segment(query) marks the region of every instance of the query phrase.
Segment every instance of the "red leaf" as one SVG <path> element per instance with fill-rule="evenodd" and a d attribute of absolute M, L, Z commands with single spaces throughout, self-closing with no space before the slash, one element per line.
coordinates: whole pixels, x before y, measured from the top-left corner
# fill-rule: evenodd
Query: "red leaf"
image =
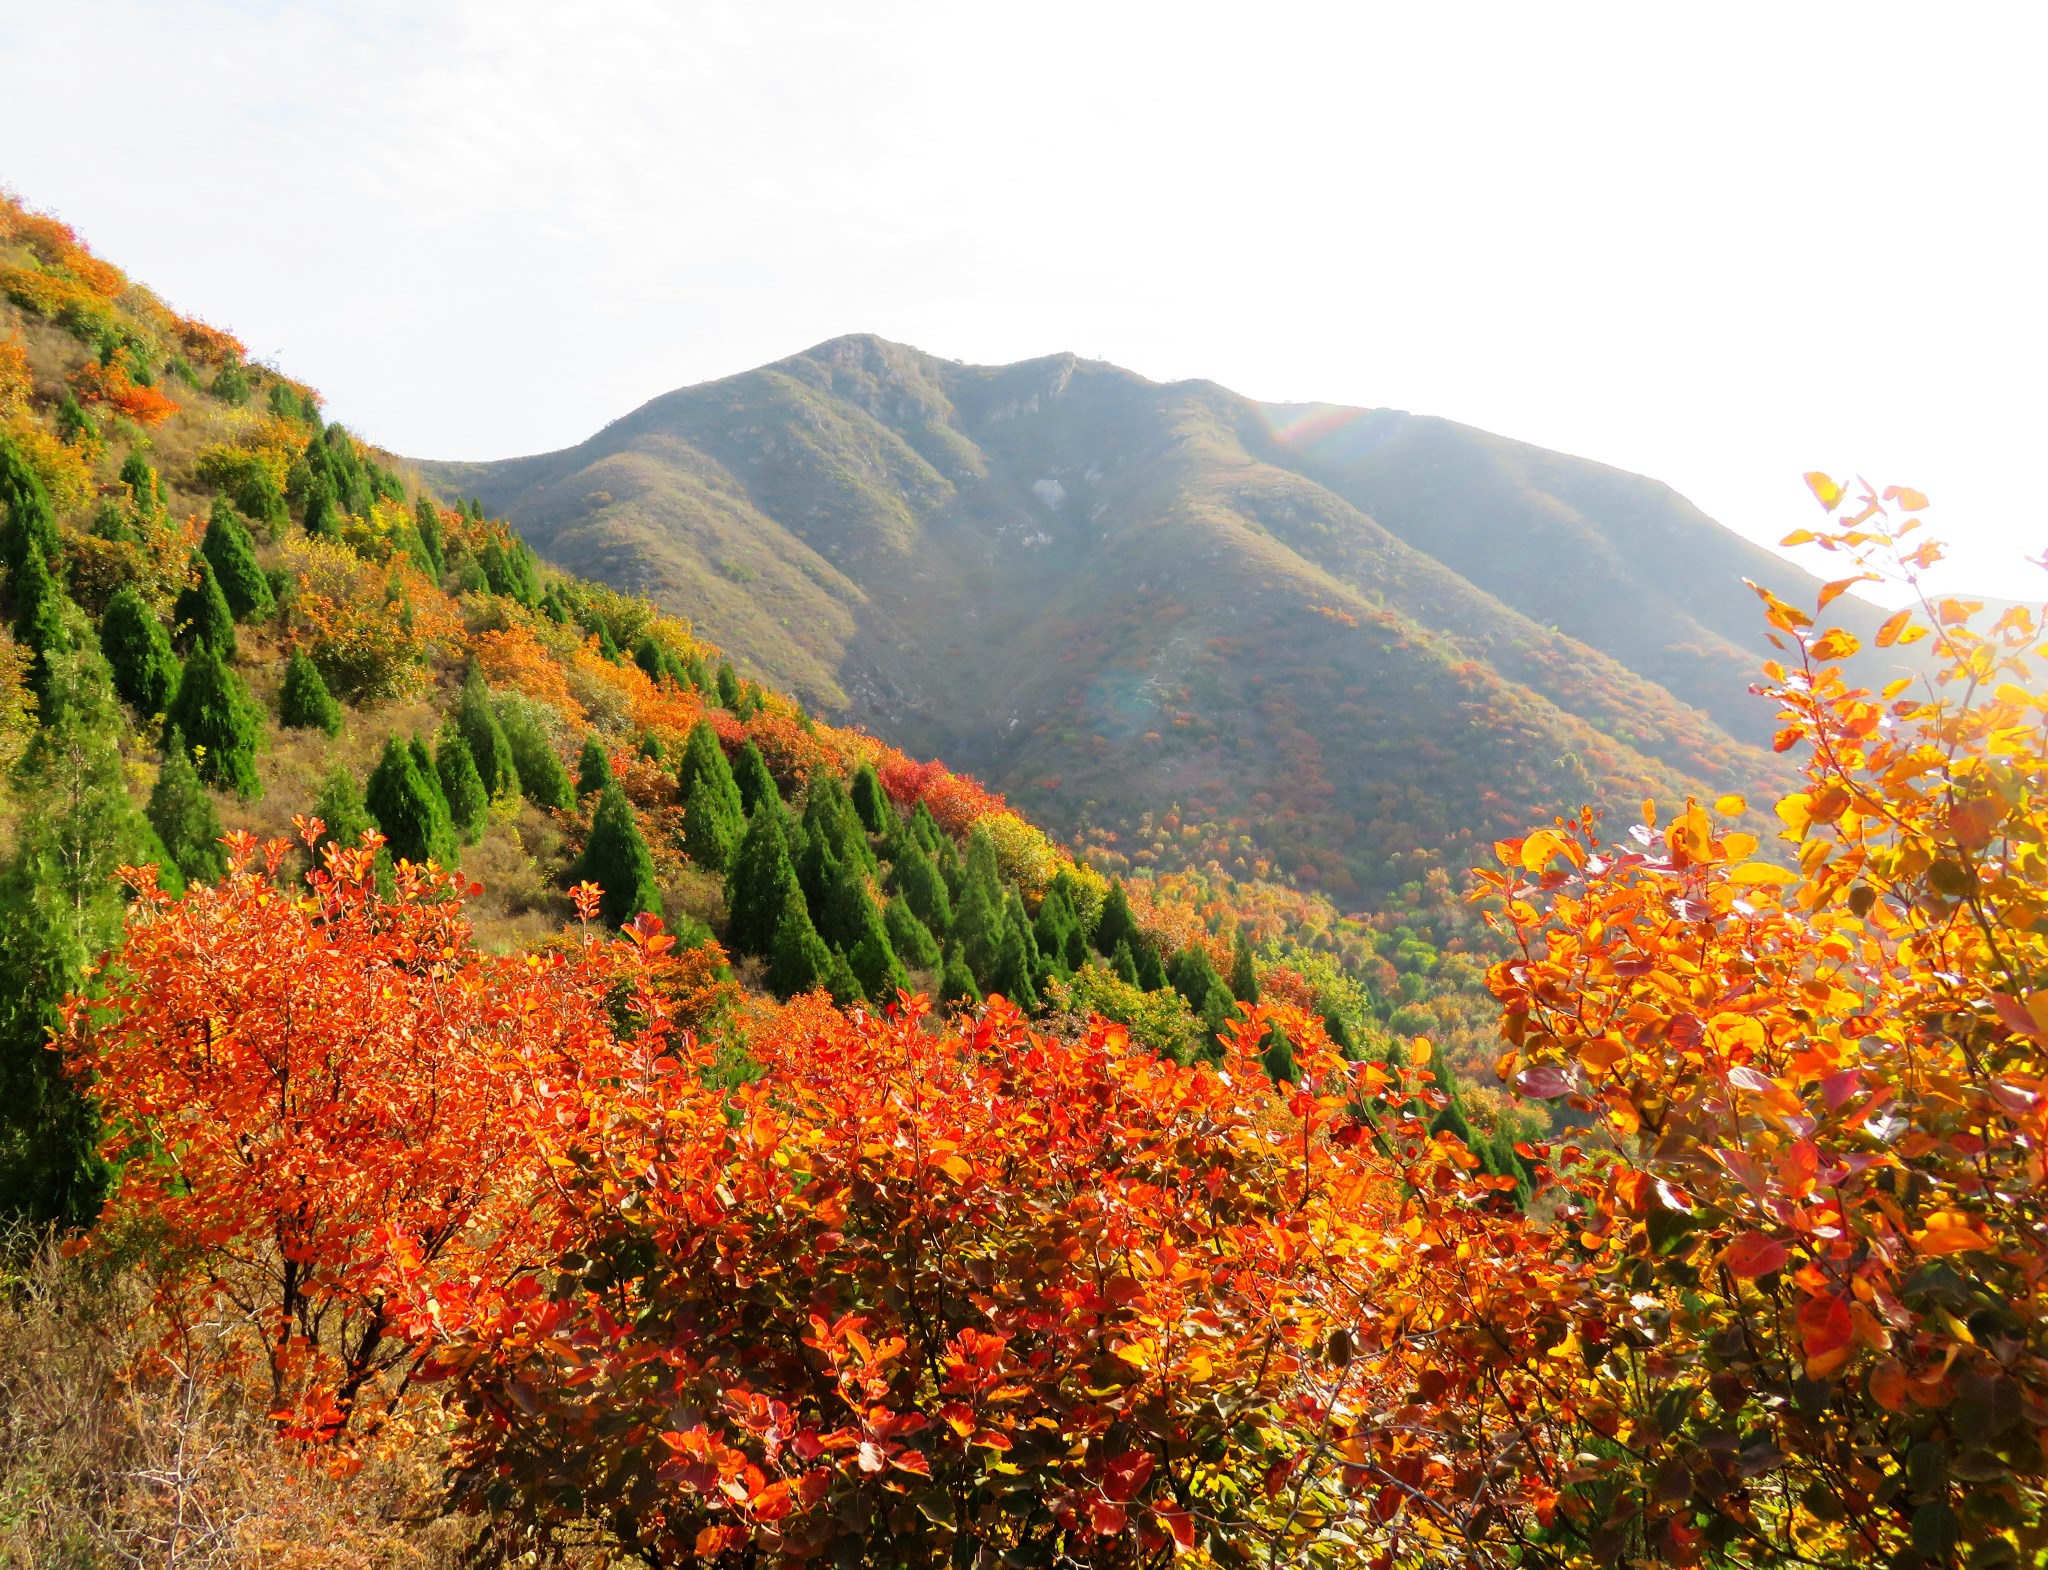
<path fill-rule="evenodd" d="M 1736 1238 L 1723 1253 L 1722 1260 L 1727 1269 L 1738 1277 L 1753 1279 L 1781 1270 L 1787 1262 L 1788 1254 L 1784 1245 L 1760 1232 L 1749 1231 Z"/>

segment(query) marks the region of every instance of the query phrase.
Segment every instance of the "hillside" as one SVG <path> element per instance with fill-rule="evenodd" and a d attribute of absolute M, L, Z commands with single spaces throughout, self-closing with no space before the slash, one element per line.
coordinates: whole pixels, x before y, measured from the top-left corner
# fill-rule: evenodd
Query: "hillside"
<path fill-rule="evenodd" d="M 1759 747 L 1770 715 L 1745 693 L 1762 645 L 1744 574 L 1808 600 L 1814 584 L 1648 480 L 1400 413 L 1264 408 L 1209 383 L 1161 384 L 1067 355 L 1000 368 L 965 367 L 870 337 L 849 337 L 757 371 L 659 397 L 570 450 L 494 463 L 420 466 L 446 492 L 478 495 L 552 562 L 644 595 L 715 634 L 742 664 L 837 716 L 978 773 L 1054 829 L 1139 865 L 1217 865 L 1242 877 L 1281 873 L 1344 898 L 1462 862 L 1489 838 L 1553 810 L 1773 785 L 1782 777 Z"/>

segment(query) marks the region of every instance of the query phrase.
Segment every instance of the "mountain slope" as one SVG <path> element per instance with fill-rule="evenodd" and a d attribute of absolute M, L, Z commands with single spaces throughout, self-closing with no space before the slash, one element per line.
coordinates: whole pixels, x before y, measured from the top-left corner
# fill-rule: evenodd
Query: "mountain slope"
<path fill-rule="evenodd" d="M 1521 529 L 1599 593 L 1629 594 L 1618 540 L 1659 539 L 1676 575 L 1734 577 L 1737 558 L 1794 596 L 1810 592 L 1795 569 L 1725 548 L 1731 536 L 1649 482 L 1505 442 L 1476 476 L 1457 446 L 1498 440 L 1394 414 L 1320 423 L 1198 382 L 1164 385 L 1067 355 L 998 368 L 958 366 L 876 338 L 852 336 L 751 373 L 662 396 L 570 450 L 496 464 L 422 464 L 429 479 L 504 514 L 545 557 L 686 614 L 764 675 L 843 717 L 986 776 L 1058 830 L 1117 834 L 1125 854 L 1294 873 L 1335 890 L 1402 881 L 1551 809 L 1748 787 L 1776 777 L 1771 759 L 1729 731 L 1760 732 L 1739 695 L 1755 663 L 1733 638 L 1740 585 L 1717 591 L 1695 627 L 1650 606 L 1613 637 L 1589 625 L 1575 638 L 1562 602 L 1479 566 L 1488 529 Z M 1180 826 L 1167 846 L 1159 824 L 1175 806 Z"/>

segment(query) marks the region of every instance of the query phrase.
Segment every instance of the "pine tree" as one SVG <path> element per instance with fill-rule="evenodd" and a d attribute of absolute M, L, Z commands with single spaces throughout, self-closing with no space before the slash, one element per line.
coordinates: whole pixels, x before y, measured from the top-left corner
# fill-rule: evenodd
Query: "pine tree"
<path fill-rule="evenodd" d="M 954 926 L 954 915 L 945 882 L 913 832 L 903 836 L 891 868 L 891 878 L 896 889 L 925 926 L 938 936 L 946 935 Z"/>
<path fill-rule="evenodd" d="M 843 862 L 835 864 L 825 896 L 823 913 L 817 923 L 821 934 L 830 945 L 851 953 L 854 947 L 880 920 L 865 880 L 859 869 Z"/>
<path fill-rule="evenodd" d="M 677 775 L 684 802 L 683 838 L 687 855 L 700 866 L 722 874 L 730 865 L 747 823 L 742 798 L 715 731 L 708 722 L 701 720 L 691 729 Z"/>
<path fill-rule="evenodd" d="M 39 541 L 32 539 L 25 548 L 24 559 L 13 580 L 15 638 L 32 653 L 29 681 L 41 701 L 49 701 L 51 661 L 72 648 L 66 613 L 68 598 L 53 576 Z"/>
<path fill-rule="evenodd" d="M 873 765 L 865 763 L 855 772 L 850 793 L 851 804 L 867 833 L 879 835 L 896 820 L 896 814 L 886 795 Z"/>
<path fill-rule="evenodd" d="M 268 614 L 274 605 L 270 587 L 256 559 L 253 542 L 225 496 L 216 497 L 200 550 L 211 566 L 220 589 L 235 620 Z"/>
<path fill-rule="evenodd" d="M 942 951 L 929 929 L 921 922 L 905 900 L 899 898 L 889 901 L 883 912 L 884 923 L 890 945 L 905 965 L 918 970 L 935 970 L 943 964 Z"/>
<path fill-rule="evenodd" d="M 638 751 L 641 757 L 658 765 L 666 762 L 666 751 L 659 737 L 651 732 L 642 732 L 638 744 Z"/>
<path fill-rule="evenodd" d="M 1342 1012 L 1334 1007 L 1325 1007 L 1321 1015 L 1326 1033 L 1332 1043 L 1347 1060 L 1356 1060 L 1358 1056 L 1357 1044 Z"/>
<path fill-rule="evenodd" d="M 1239 1002 L 1256 1005 L 1260 1000 L 1259 987 L 1254 959 L 1246 930 L 1241 924 L 1235 934 L 1230 983 L 1231 994 Z"/>
<path fill-rule="evenodd" d="M 348 849 L 359 847 L 363 833 L 375 828 L 363 800 L 363 794 L 352 772 L 344 765 L 337 763 L 326 778 L 315 800 L 312 815 L 322 820 L 323 831 L 311 849 L 314 866 L 323 866 L 325 848 L 332 844 Z M 378 890 L 388 898 L 393 893 L 389 846 L 380 849 L 377 860 Z"/>
<path fill-rule="evenodd" d="M 799 891 L 792 882 L 787 891 L 770 949 L 766 980 L 771 990 L 784 1000 L 823 985 L 831 969 L 832 953 L 816 932 Z"/>
<path fill-rule="evenodd" d="M 494 799 L 515 793 L 519 783 L 510 743 L 498 717 L 481 670 L 473 665 L 467 674 L 455 717 L 487 793 Z"/>
<path fill-rule="evenodd" d="M 445 560 L 438 508 L 423 490 L 415 499 L 414 516 L 414 535 L 419 544 L 423 563 L 436 582 L 445 574 Z"/>
<path fill-rule="evenodd" d="M 728 915 L 727 945 L 734 953 L 767 955 L 791 889 L 803 897 L 791 860 L 780 801 L 763 801 L 755 807 L 725 886 Z"/>
<path fill-rule="evenodd" d="M 153 829 L 128 795 L 123 763 L 114 739 L 122 730 L 107 664 L 87 639 L 85 645 L 50 655 L 49 697 L 17 778 L 22 808 L 11 853 L 0 871 L 0 1210 L 34 1226 L 82 1227 L 95 1218 L 109 1173 L 98 1155 L 99 1126 L 88 1088 L 66 1075 L 63 1057 L 47 1047 L 65 998 L 83 984 L 85 962 L 118 939 L 124 907 L 115 869 L 158 862 L 167 890 L 181 881 Z"/>
<path fill-rule="evenodd" d="M 1070 930 L 1078 925 L 1078 920 L 1062 888 L 1055 883 L 1041 902 L 1038 914 L 1033 923 L 1034 936 L 1040 953 L 1053 972 L 1063 977 L 1070 974 L 1073 968 L 1068 959 Z"/>
<path fill-rule="evenodd" d="M 960 945 L 956 943 L 947 948 L 941 978 L 940 1001 L 947 1004 L 962 1003 L 972 1006 L 981 1002 L 981 994 L 974 977 L 966 963 Z"/>
<path fill-rule="evenodd" d="M 121 698 L 146 717 L 163 713 L 178 680 L 178 666 L 164 627 L 133 586 L 124 584 L 110 599 L 100 621 L 101 646 L 110 666 L 114 685 Z"/>
<path fill-rule="evenodd" d="M 1135 961 L 1128 941 L 1120 940 L 1110 960 L 1110 968 L 1120 980 L 1134 987 L 1140 985 Z"/>
<path fill-rule="evenodd" d="M 847 954 L 847 963 L 868 999 L 878 1008 L 895 1006 L 898 992 L 909 990 L 909 981 L 901 962 L 889 943 L 878 918 L 863 937 Z"/>
<path fill-rule="evenodd" d="M 1135 967 L 1138 986 L 1148 992 L 1163 989 L 1168 985 L 1166 975 L 1156 946 L 1149 940 L 1141 939 L 1135 954 Z"/>
<path fill-rule="evenodd" d="M 37 473 L 10 438 L 0 432 L 0 557 L 12 572 L 19 574 L 32 543 L 40 548 L 46 564 L 59 558 L 61 543 L 50 498 Z"/>
<path fill-rule="evenodd" d="M 815 920 L 822 925 L 826 920 L 830 894 L 838 875 L 840 861 L 832 847 L 829 835 L 822 826 L 806 821 L 799 821 L 796 831 L 801 841 L 794 858 L 795 872 Z"/>
<path fill-rule="evenodd" d="M 188 882 L 217 882 L 227 871 L 227 860 L 221 841 L 222 830 L 217 811 L 191 762 L 182 734 L 174 728 L 167 737 L 161 768 L 145 813 L 168 855 Z"/>
<path fill-rule="evenodd" d="M 988 983 L 988 991 L 1000 994 L 1026 1013 L 1037 1011 L 1040 1005 L 1026 944 L 1028 929 L 1006 921 L 997 961 Z"/>
<path fill-rule="evenodd" d="M 383 834 L 394 858 L 422 864 L 432 861 L 446 867 L 455 864 L 456 852 L 452 829 L 438 795 L 438 787 L 430 787 L 421 775 L 412 749 L 387 736 L 383 753 L 364 790 L 365 809 Z"/>
<path fill-rule="evenodd" d="M 434 765 L 452 825 L 463 845 L 474 844 L 480 836 L 488 814 L 489 800 L 469 749 L 459 729 L 451 720 L 444 724 L 437 738 Z"/>
<path fill-rule="evenodd" d="M 780 792 L 758 748 L 750 739 L 743 746 L 733 766 L 733 773 L 745 812 L 750 817 L 760 800 L 780 801 Z"/>
<path fill-rule="evenodd" d="M 731 712 L 737 713 L 741 706 L 743 697 L 736 671 L 729 661 L 721 661 L 718 667 L 716 679 L 716 690 L 720 705 Z"/>
<path fill-rule="evenodd" d="M 228 667 L 215 645 L 202 641 L 185 662 L 178 686 L 165 714 L 169 726 L 182 732 L 202 780 L 248 799 L 261 793 L 254 760 L 262 733 L 262 716 L 239 676 Z"/>
<path fill-rule="evenodd" d="M 226 660 L 235 659 L 237 652 L 234 618 L 209 561 L 195 550 L 188 567 L 188 583 L 174 604 L 173 615 L 177 648 L 188 650 L 203 643 L 211 646 Z"/>
<path fill-rule="evenodd" d="M 519 788 L 529 801 L 545 809 L 569 810 L 575 804 L 571 780 L 554 745 L 536 716 L 523 705 L 503 704 L 498 707 L 498 718 L 509 749 Z"/>
<path fill-rule="evenodd" d="M 1092 937 L 1096 950 L 1106 956 L 1113 954 L 1119 941 L 1129 943 L 1134 954 L 1142 937 L 1130 911 L 1124 888 L 1120 880 L 1112 883 Z"/>
<path fill-rule="evenodd" d="M 657 686 L 665 670 L 666 653 L 649 633 L 643 633 L 633 651 L 634 662 Z"/>
<path fill-rule="evenodd" d="M 333 696 L 317 666 L 304 651 L 294 650 L 288 661 L 279 701 L 280 723 L 287 728 L 317 729 L 331 736 L 339 735 L 343 724 L 343 707 Z"/>
<path fill-rule="evenodd" d="M 640 913 L 660 914 L 662 907 L 654 864 L 631 807 L 622 789 L 614 781 L 601 792 L 584 852 L 570 871 L 570 881 L 594 881 L 602 891 L 599 913 L 608 924 L 618 927 Z"/>
<path fill-rule="evenodd" d="M 579 754 L 576 792 L 579 799 L 600 791 L 613 780 L 608 751 L 596 734 L 586 736 Z"/>
<path fill-rule="evenodd" d="M 1000 874 L 992 840 L 979 828 L 971 836 L 961 895 L 956 909 L 953 932 L 960 940 L 967 964 L 984 990 L 994 988 L 994 979 L 1006 936 L 1007 919 Z"/>
<path fill-rule="evenodd" d="M 1228 999 L 1228 990 L 1200 945 L 1192 943 L 1178 953 L 1167 969 L 1167 978 L 1196 1015 L 1205 1017 L 1212 998 L 1220 992 Z"/>
<path fill-rule="evenodd" d="M 423 784 L 452 832 L 453 823 L 446 794 L 430 749 L 424 740 L 416 735 L 408 742 L 408 748 Z"/>
<path fill-rule="evenodd" d="M 846 955 L 835 950 L 830 952 L 830 959 L 824 981 L 835 1003 L 844 1009 L 868 1001 Z"/>
<path fill-rule="evenodd" d="M 1291 1040 L 1278 1021 L 1269 1022 L 1261 1055 L 1261 1062 L 1269 1076 L 1276 1083 L 1294 1083 L 1299 1077 Z"/>

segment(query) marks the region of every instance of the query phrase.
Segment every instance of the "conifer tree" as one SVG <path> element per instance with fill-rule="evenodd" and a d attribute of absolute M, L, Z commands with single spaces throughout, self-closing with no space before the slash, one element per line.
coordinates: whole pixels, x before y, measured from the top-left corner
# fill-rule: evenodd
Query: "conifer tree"
<path fill-rule="evenodd" d="M 656 765 L 666 762 L 666 751 L 659 737 L 651 732 L 642 732 L 638 744 L 639 755 Z"/>
<path fill-rule="evenodd" d="M 338 540 L 341 532 L 341 511 L 332 484 L 324 474 L 315 478 L 307 497 L 304 525 L 306 535 L 317 539 Z"/>
<path fill-rule="evenodd" d="M 945 882 L 914 833 L 903 836 L 891 868 L 892 883 L 919 920 L 937 936 L 945 936 L 954 926 L 954 915 Z"/>
<path fill-rule="evenodd" d="M 569 775 L 553 743 L 534 714 L 522 705 L 505 704 L 498 706 L 498 718 L 509 749 L 518 786 L 527 799 L 542 808 L 566 810 L 574 806 L 574 792 Z"/>
<path fill-rule="evenodd" d="M 121 928 L 123 902 L 115 871 L 121 865 L 160 864 L 162 886 L 174 890 L 182 881 L 149 823 L 130 798 L 115 736 L 122 730 L 106 663 L 88 640 L 50 655 L 48 700 L 16 778 L 23 807 L 8 860 L 0 868 L 0 1210 L 34 1226 L 82 1227 L 96 1216 L 108 1173 L 98 1154 L 99 1125 L 88 1090 L 66 1074 L 63 1057 L 47 1047 L 65 998 L 82 984 L 86 960 L 113 944 Z"/>
<path fill-rule="evenodd" d="M 216 646 L 201 641 L 184 665 L 176 691 L 166 711 L 168 726 L 182 732 L 201 779 L 214 786 L 232 790 L 247 800 L 261 792 L 254 761 L 262 733 L 262 717 L 239 676 L 227 666 Z"/>
<path fill-rule="evenodd" d="M 113 685 L 119 696 L 145 717 L 163 713 L 178 680 L 178 667 L 165 629 L 134 587 L 125 583 L 110 599 L 100 621 L 100 642 L 112 672 Z"/>
<path fill-rule="evenodd" d="M 891 946 L 905 965 L 915 969 L 928 971 L 937 969 L 943 962 L 942 950 L 928 928 L 921 922 L 905 900 L 898 898 L 888 902 L 883 913 L 885 929 Z"/>
<path fill-rule="evenodd" d="M 363 833 L 375 828 L 363 800 L 363 793 L 354 775 L 345 765 L 337 763 L 325 779 L 314 803 L 312 815 L 322 820 L 323 831 L 312 847 L 312 865 L 323 866 L 326 847 L 334 844 L 353 850 L 360 845 Z M 390 850 L 387 846 L 379 849 L 376 865 L 377 884 L 380 894 L 389 899 L 393 893 Z"/>
<path fill-rule="evenodd" d="M 40 548 L 46 564 L 59 558 L 61 547 L 53 503 L 34 468 L 8 436 L 0 432 L 0 556 L 12 572 L 19 574 L 31 543 Z"/>
<path fill-rule="evenodd" d="M 1063 977 L 1071 974 L 1073 967 L 1068 957 L 1070 936 L 1078 924 L 1078 918 L 1068 901 L 1065 891 L 1056 882 L 1041 902 L 1039 912 L 1033 923 L 1033 932 L 1040 954 L 1055 974 Z"/>
<path fill-rule="evenodd" d="M 31 652 L 32 660 L 29 671 L 29 682 L 41 702 L 49 701 L 51 660 L 72 648 L 66 610 L 68 599 L 52 574 L 39 541 L 31 540 L 26 547 L 24 558 L 13 579 L 14 629 L 17 640 Z"/>
<path fill-rule="evenodd" d="M 226 660 L 235 659 L 237 652 L 234 618 L 209 561 L 195 550 L 188 567 L 188 583 L 173 607 L 173 622 L 176 629 L 175 645 L 187 651 L 202 643 L 210 645 Z"/>
<path fill-rule="evenodd" d="M 253 542 L 225 496 L 216 497 L 200 550 L 210 566 L 233 617 L 238 621 L 268 614 L 274 605 L 270 587 L 256 559 Z"/>
<path fill-rule="evenodd" d="M 1140 985 L 1135 961 L 1128 941 L 1120 940 L 1110 960 L 1110 968 L 1120 980 L 1131 986 Z"/>
<path fill-rule="evenodd" d="M 947 948 L 941 977 L 940 1001 L 947 1004 L 963 1003 L 971 1006 L 981 1001 L 981 994 L 974 977 L 966 963 L 960 944 L 954 943 Z"/>
<path fill-rule="evenodd" d="M 928 807 L 923 801 L 918 801 L 908 819 L 909 830 L 930 855 L 936 858 L 943 847 L 950 847 L 950 842 L 932 817 Z"/>
<path fill-rule="evenodd" d="M 795 872 L 816 922 L 825 923 L 831 890 L 837 878 L 840 862 L 832 847 L 830 836 L 823 826 L 808 820 L 800 820 L 795 829 L 800 842 L 794 858 Z"/>
<path fill-rule="evenodd" d="M 836 862 L 825 895 L 824 909 L 817 923 L 821 934 L 830 945 L 849 953 L 872 928 L 879 925 L 879 915 L 860 869 L 845 862 Z"/>
<path fill-rule="evenodd" d="M 733 765 L 733 774 L 745 812 L 750 816 L 761 799 L 780 801 L 780 791 L 757 746 L 750 739 L 742 747 Z"/>
<path fill-rule="evenodd" d="M 868 999 L 878 1008 L 887 1008 L 898 1003 L 897 993 L 909 989 L 909 981 L 900 960 L 889 943 L 878 917 L 863 937 L 847 954 L 847 963 Z"/>
<path fill-rule="evenodd" d="M 824 980 L 835 1003 L 844 1009 L 868 1001 L 859 981 L 852 969 L 847 956 L 833 949 L 830 953 L 828 968 Z"/>
<path fill-rule="evenodd" d="M 439 772 L 429 748 L 423 738 L 416 735 L 408 742 L 408 748 L 423 784 L 452 831 L 453 823 L 445 791 L 440 781 Z"/>
<path fill-rule="evenodd" d="M 473 665 L 467 674 L 455 717 L 485 789 L 493 799 L 513 794 L 520 784 L 509 741 L 500 722 L 480 668 Z"/>
<path fill-rule="evenodd" d="M 423 490 L 416 498 L 414 509 L 414 535 L 419 545 L 423 564 L 437 582 L 445 573 L 445 557 L 438 508 Z"/>
<path fill-rule="evenodd" d="M 992 988 L 1008 925 L 1000 873 L 992 840 L 978 828 L 970 838 L 968 856 L 952 932 L 960 939 L 965 961 L 984 990 Z"/>
<path fill-rule="evenodd" d="M 1326 1033 L 1331 1041 L 1347 1060 L 1355 1060 L 1358 1055 L 1357 1044 L 1341 1010 L 1327 1006 L 1321 1014 Z"/>
<path fill-rule="evenodd" d="M 1148 939 L 1141 939 L 1134 956 L 1137 982 L 1140 988 L 1149 992 L 1165 988 L 1168 984 L 1164 968 L 1156 946 Z"/>
<path fill-rule="evenodd" d="M 1291 1040 L 1278 1021 L 1273 1019 L 1268 1025 L 1264 1044 L 1261 1053 L 1261 1062 L 1269 1076 L 1276 1083 L 1293 1083 L 1299 1077 Z"/>
<path fill-rule="evenodd" d="M 413 750 L 388 736 L 383 753 L 364 790 L 366 811 L 382 832 L 394 858 L 422 864 L 432 861 L 446 867 L 455 864 L 456 851 L 451 824 L 439 799 L 437 785 L 431 787 L 421 775 Z"/>
<path fill-rule="evenodd" d="M 288 661 L 279 701 L 280 723 L 287 728 L 317 729 L 331 736 L 339 735 L 343 724 L 343 710 L 339 700 L 335 699 L 313 660 L 301 650 L 294 650 Z"/>
<path fill-rule="evenodd" d="M 1241 924 L 1235 933 L 1230 983 L 1231 994 L 1239 1002 L 1256 1005 L 1260 1000 L 1259 987 L 1254 959 L 1246 930 Z"/>
<path fill-rule="evenodd" d="M 145 813 L 167 853 L 187 882 L 216 882 L 226 873 L 227 863 L 221 840 L 222 829 L 215 806 L 194 769 L 181 733 L 174 728 L 167 739 L 159 775 Z"/>
<path fill-rule="evenodd" d="M 729 661 L 721 661 L 717 669 L 716 688 L 718 699 L 721 706 L 731 712 L 737 713 L 741 706 L 743 697 L 736 671 Z"/>
<path fill-rule="evenodd" d="M 602 788 L 586 847 L 570 873 L 570 882 L 589 880 L 603 891 L 598 911 L 607 924 L 618 927 L 640 913 L 660 914 L 662 908 L 654 864 L 631 807 L 622 789 L 615 781 Z"/>
<path fill-rule="evenodd" d="M 1227 1000 L 1228 990 L 1201 945 L 1191 943 L 1177 954 L 1167 969 L 1167 978 L 1197 1016 L 1206 1018 L 1212 997 L 1221 991 Z"/>
<path fill-rule="evenodd" d="M 791 861 L 780 802 L 763 800 L 755 808 L 725 884 L 728 915 L 727 944 L 734 953 L 767 955 L 791 889 L 803 896 Z"/>
<path fill-rule="evenodd" d="M 896 814 L 884 791 L 873 764 L 865 763 L 855 772 L 850 791 L 851 804 L 865 830 L 870 834 L 881 835 L 896 819 Z"/>
<path fill-rule="evenodd" d="M 1095 949 L 1106 956 L 1113 954 L 1119 941 L 1129 943 L 1134 953 L 1142 937 L 1131 914 L 1123 884 L 1119 880 L 1112 883 L 1092 937 Z"/>
<path fill-rule="evenodd" d="M 130 450 L 119 471 L 119 480 L 130 490 L 137 517 L 152 518 L 163 510 L 163 493 L 158 473 L 147 461 L 140 450 Z"/>
<path fill-rule="evenodd" d="M 997 961 L 988 983 L 988 991 L 1001 994 L 1024 1012 L 1035 1012 L 1040 1006 L 1027 947 L 1028 928 L 1006 921 Z"/>
<path fill-rule="evenodd" d="M 635 664 L 654 682 L 658 685 L 665 668 L 666 654 L 650 633 L 643 633 L 635 646 L 633 654 Z"/>
<path fill-rule="evenodd" d="M 579 799 L 601 790 L 613 780 L 608 751 L 595 733 L 586 737 L 579 754 L 576 792 Z"/>
<path fill-rule="evenodd" d="M 824 984 L 831 969 L 832 953 L 817 933 L 799 891 L 792 882 L 786 891 L 783 907 L 770 948 L 766 979 L 769 986 L 783 1001 Z"/>
<path fill-rule="evenodd" d="M 480 836 L 488 814 L 489 800 L 467 745 L 457 727 L 450 721 L 445 722 L 437 738 L 434 765 L 452 825 L 462 844 L 474 844 Z"/>
<path fill-rule="evenodd" d="M 708 870 L 723 873 L 729 866 L 745 831 L 746 819 L 741 796 L 713 726 L 701 719 L 691 730 L 678 771 L 678 783 L 685 805 L 682 836 L 689 858 Z"/>

